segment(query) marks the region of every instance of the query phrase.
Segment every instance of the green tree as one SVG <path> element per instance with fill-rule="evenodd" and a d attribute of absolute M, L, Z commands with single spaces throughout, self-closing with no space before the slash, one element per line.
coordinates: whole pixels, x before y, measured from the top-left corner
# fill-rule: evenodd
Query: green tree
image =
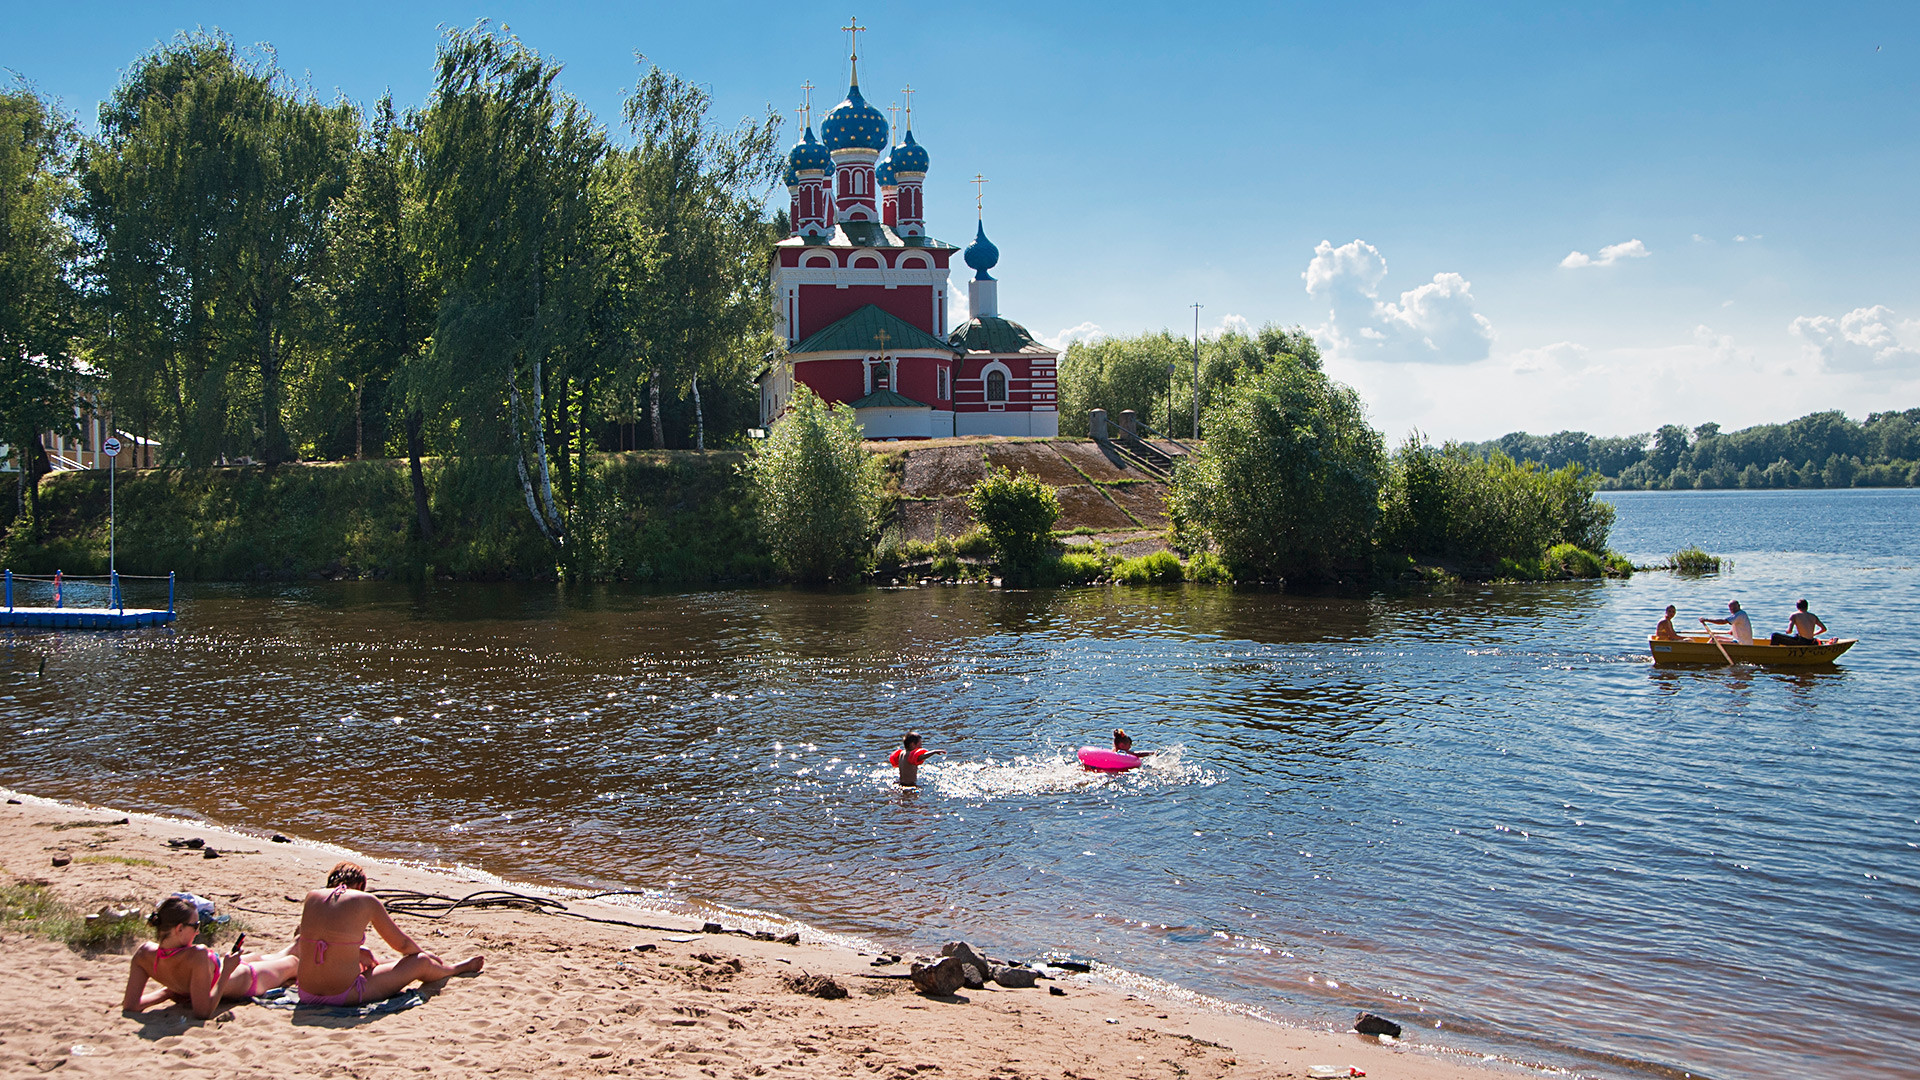
<path fill-rule="evenodd" d="M 782 164 L 776 145 L 780 119 L 773 113 L 725 132 L 710 121 L 710 92 L 656 66 L 650 66 L 626 104 L 625 120 L 637 144 L 618 156 L 618 193 L 633 215 L 629 230 L 658 254 L 631 308 L 632 359 L 615 378 L 630 401 L 643 381 L 654 447 L 665 447 L 667 438 L 662 418 L 662 393 L 666 389 L 691 395 L 695 404 L 694 445 L 705 447 L 705 413 L 700 395 L 701 375 L 708 375 L 707 385 L 750 382 L 741 342 L 763 340 L 773 319 L 767 298 L 769 258 L 777 235 L 766 220 L 764 205 Z"/>
<path fill-rule="evenodd" d="M 878 512 L 881 471 L 880 460 L 864 451 L 860 429 L 852 410 L 843 405 L 829 405 L 798 384 L 791 407 L 742 467 L 752 487 L 759 529 L 780 571 L 807 584 L 855 577 L 870 546 Z"/>
<path fill-rule="evenodd" d="M 376 107 L 367 140 L 354 155 L 346 189 L 331 207 L 326 227 L 331 259 L 321 290 L 329 334 L 312 384 L 319 388 L 313 414 L 338 416 L 340 404 L 351 408 L 352 456 L 366 457 L 368 421 L 372 419 L 376 447 L 384 447 L 393 416 L 401 418 L 420 537 L 431 541 L 434 533 L 423 469 L 425 401 L 408 377 L 422 361 L 436 309 L 427 288 L 419 242 L 418 201 L 414 194 L 414 135 L 396 119 L 390 96 L 384 96 Z"/>
<path fill-rule="evenodd" d="M 37 507 L 37 479 L 48 468 L 40 444 L 41 432 L 71 428 L 74 423 L 74 385 L 79 304 L 72 277 L 79 251 L 66 217 L 76 191 L 72 169 L 76 140 L 74 125 L 24 84 L 0 93 L 0 458 L 19 470 L 14 512 L 21 514 Z"/>
<path fill-rule="evenodd" d="M 1086 436 L 1088 411 L 1102 407 L 1115 419 L 1122 410 L 1133 409 L 1142 423 L 1181 439 L 1192 436 L 1193 369 L 1191 341 L 1164 330 L 1157 333 L 1072 344 L 1060 364 L 1062 434 Z M 1258 374 L 1282 356 L 1318 370 L 1322 360 L 1313 337 L 1301 328 L 1287 328 L 1269 324 L 1252 335 L 1232 331 L 1200 341 L 1201 408 L 1208 408 L 1219 394 L 1248 374 Z"/>
<path fill-rule="evenodd" d="M 100 113 L 100 141 L 86 152 L 82 214 L 96 244 L 93 266 L 106 320 L 103 350 L 116 411 L 163 432 L 172 455 L 197 464 L 248 453 L 272 463 L 287 459 L 293 451 L 285 423 L 288 384 L 298 376 L 314 326 L 313 291 L 325 254 L 323 225 L 328 205 L 342 189 L 357 130 L 356 112 L 346 103 L 321 104 L 311 91 L 297 91 L 267 57 L 248 61 L 223 35 L 184 34 L 137 61 Z"/>
<path fill-rule="evenodd" d="M 996 468 L 973 487 L 967 497 L 967 506 L 984 532 L 1004 570 L 1010 572 L 1031 571 L 1052 547 L 1052 529 L 1062 510 L 1054 491 L 1031 475 Z"/>
<path fill-rule="evenodd" d="M 554 492 L 550 431 L 585 397 L 575 387 L 580 372 L 571 366 L 585 351 L 604 267 L 605 238 L 594 215 L 593 185 L 608 148 L 603 134 L 586 110 L 557 87 L 560 66 L 484 22 L 471 31 L 450 30 L 441 46 L 435 96 L 419 122 L 421 237 L 437 308 L 430 349 L 412 378 L 421 396 L 446 406 L 450 429 L 470 452 L 512 454 L 528 512 L 550 543 L 565 544 L 568 512 Z"/>
<path fill-rule="evenodd" d="M 1205 415 L 1206 444 L 1176 469 L 1168 502 L 1177 532 L 1186 546 L 1216 548 L 1239 577 L 1302 583 L 1341 577 L 1360 569 L 1370 548 L 1385 456 L 1380 434 L 1368 424 L 1357 394 L 1304 360 L 1285 356 L 1226 388 Z"/>
<path fill-rule="evenodd" d="M 1556 545 L 1570 544 L 1597 555 L 1604 553 L 1614 514 L 1613 505 L 1593 499 L 1600 478 L 1574 463 L 1549 471 L 1532 462 L 1518 462 L 1497 449 L 1483 456 L 1475 448 L 1453 443 L 1437 449 L 1414 436 L 1393 455 L 1381 500 L 1383 513 L 1377 533 L 1382 549 L 1408 555 L 1452 559 L 1476 565 L 1496 565 L 1500 560 L 1535 561 Z"/>

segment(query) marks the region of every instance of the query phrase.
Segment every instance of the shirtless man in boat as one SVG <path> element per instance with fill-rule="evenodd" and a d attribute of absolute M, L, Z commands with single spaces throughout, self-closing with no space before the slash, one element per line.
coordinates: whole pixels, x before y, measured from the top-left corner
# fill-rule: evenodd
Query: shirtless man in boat
<path fill-rule="evenodd" d="M 365 871 L 351 862 L 341 862 L 330 872 L 327 889 L 314 890 L 306 896 L 293 950 L 298 958 L 299 999 L 302 1005 L 356 1006 L 392 996 L 416 981 L 425 982 L 481 971 L 485 957 L 477 955 L 455 966 L 424 950 L 395 923 L 379 898 L 367 892 Z M 379 963 L 364 943 L 370 925 L 388 945 L 400 953 L 400 959 Z"/>
<path fill-rule="evenodd" d="M 1801 646 L 1818 644 L 1818 636 L 1829 631 L 1823 621 L 1809 611 L 1808 601 L 1803 598 L 1796 603 L 1797 611 L 1790 617 L 1788 632 L 1771 634 L 1771 644 Z"/>
<path fill-rule="evenodd" d="M 1677 607 L 1673 605 L 1668 605 L 1663 619 L 1659 621 L 1653 635 L 1656 640 L 1679 640 L 1680 636 L 1673 626 L 1673 620 L 1677 614 Z"/>
<path fill-rule="evenodd" d="M 1735 600 L 1728 603 L 1729 617 L 1722 619 L 1706 619 L 1702 621 L 1710 624 L 1727 626 L 1736 643 L 1749 646 L 1754 644 L 1753 632 L 1749 616 L 1743 611 L 1739 602 Z"/>

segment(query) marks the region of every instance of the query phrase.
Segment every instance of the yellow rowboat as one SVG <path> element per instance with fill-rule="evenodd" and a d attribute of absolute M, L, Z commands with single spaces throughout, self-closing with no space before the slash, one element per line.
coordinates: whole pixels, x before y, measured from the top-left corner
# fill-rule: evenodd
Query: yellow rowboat
<path fill-rule="evenodd" d="M 1688 635 L 1672 640 L 1650 638 L 1648 644 L 1654 665 L 1682 664 L 1725 665 L 1729 663 L 1768 666 L 1802 666 L 1830 664 L 1856 643 L 1858 639 L 1822 639 L 1815 645 L 1777 645 L 1758 643 L 1743 646 L 1725 637 Z"/>

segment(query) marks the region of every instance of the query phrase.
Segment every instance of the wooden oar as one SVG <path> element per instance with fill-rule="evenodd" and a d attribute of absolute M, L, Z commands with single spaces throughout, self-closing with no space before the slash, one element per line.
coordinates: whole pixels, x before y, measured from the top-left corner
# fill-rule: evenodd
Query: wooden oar
<path fill-rule="evenodd" d="M 1703 617 L 1699 620 L 1707 632 L 1710 641 L 1714 643 L 1730 667 L 1736 666 L 1730 655 L 1719 640 L 1708 619 Z"/>

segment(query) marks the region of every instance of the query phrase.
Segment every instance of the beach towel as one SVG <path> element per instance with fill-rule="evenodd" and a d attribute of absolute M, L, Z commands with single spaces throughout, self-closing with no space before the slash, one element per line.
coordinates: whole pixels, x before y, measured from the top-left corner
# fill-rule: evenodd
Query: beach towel
<path fill-rule="evenodd" d="M 385 999 L 354 1005 L 333 1006 L 303 1005 L 299 1002 L 297 987 L 290 986 L 273 989 L 256 996 L 252 1001 L 264 1007 L 287 1010 L 299 1009 L 310 1014 L 328 1016 L 365 1018 L 400 1012 L 425 1003 L 425 998 L 416 990 L 411 989 Z"/>

